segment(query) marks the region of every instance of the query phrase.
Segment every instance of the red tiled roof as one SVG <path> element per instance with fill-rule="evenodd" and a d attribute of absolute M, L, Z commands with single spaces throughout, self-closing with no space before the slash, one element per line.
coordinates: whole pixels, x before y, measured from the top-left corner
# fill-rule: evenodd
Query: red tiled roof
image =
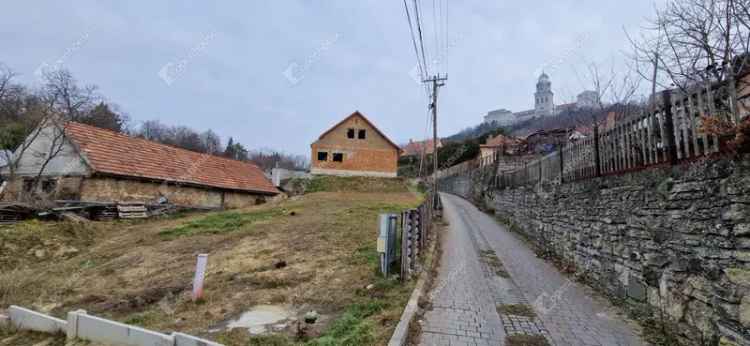
<path fill-rule="evenodd" d="M 433 153 L 434 148 L 432 139 L 421 141 L 411 141 L 407 144 L 401 147 L 402 152 L 402 156 L 412 156 L 421 155 L 424 147 L 425 154 L 429 155 Z M 439 138 L 437 144 L 438 148 L 443 147 Z"/>
<path fill-rule="evenodd" d="M 65 124 L 66 135 L 78 148 L 85 159 L 95 173 L 99 173 L 183 183 L 233 190 L 237 190 L 268 194 L 280 193 L 264 175 L 260 168 L 253 164 L 186 150 L 138 138 L 134 138 L 120 133 L 74 122 Z"/>

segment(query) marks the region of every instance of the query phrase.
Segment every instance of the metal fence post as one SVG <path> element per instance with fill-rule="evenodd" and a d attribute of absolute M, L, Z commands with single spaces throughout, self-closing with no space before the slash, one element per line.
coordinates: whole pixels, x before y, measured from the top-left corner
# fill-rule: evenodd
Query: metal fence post
<path fill-rule="evenodd" d="M 564 165 L 563 150 L 563 146 L 562 144 L 559 148 L 558 152 L 559 152 L 560 172 L 559 177 L 560 175 L 560 182 L 561 184 L 564 183 Z"/>
<path fill-rule="evenodd" d="M 416 269 L 416 261 L 418 260 L 419 252 L 420 251 L 419 247 L 420 239 L 419 241 L 420 231 L 420 227 L 418 217 L 418 212 L 414 209 L 410 211 L 411 225 L 411 247 L 409 269 L 413 271 Z"/>
<path fill-rule="evenodd" d="M 595 166 L 595 176 L 597 177 L 601 176 L 601 161 L 600 152 L 599 129 L 599 125 L 595 120 L 594 124 L 593 133 L 594 154 Z"/>
<path fill-rule="evenodd" d="M 405 211 L 401 214 L 402 222 L 401 251 L 401 273 L 400 277 L 402 281 L 408 280 L 409 276 L 410 245 L 410 228 L 409 211 Z"/>
<path fill-rule="evenodd" d="M 673 165 L 677 163 L 677 155 L 675 134 L 672 110 L 672 103 L 671 99 L 672 95 L 671 90 L 668 89 L 662 92 L 663 97 L 664 111 L 664 117 L 665 131 L 667 132 L 665 140 L 667 141 L 665 151 L 666 151 L 669 163 Z"/>

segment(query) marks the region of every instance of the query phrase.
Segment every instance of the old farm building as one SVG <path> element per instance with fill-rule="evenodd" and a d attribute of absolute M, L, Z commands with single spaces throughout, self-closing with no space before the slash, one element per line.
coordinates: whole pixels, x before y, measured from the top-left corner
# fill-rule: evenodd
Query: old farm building
<path fill-rule="evenodd" d="M 30 188 L 35 188 L 52 199 L 63 199 L 89 201 L 151 201 L 164 197 L 172 203 L 190 206 L 236 208 L 260 203 L 279 193 L 258 167 L 252 164 L 186 150 L 74 122 L 63 124 L 50 122 L 41 128 L 38 135 L 32 134 L 27 141 L 30 145 L 20 158 L 17 167 L 15 177 L 8 185 L 4 199 L 17 199 L 32 192 Z M 32 183 L 41 170 L 41 182 L 37 184 Z M 7 167 L 2 173 L 8 174 Z"/>
<path fill-rule="evenodd" d="M 400 150 L 398 146 L 384 135 L 378 128 L 363 115 L 357 111 L 344 119 L 322 134 L 311 146 L 312 151 L 311 164 L 311 173 L 318 174 L 353 176 L 397 177 L 397 163 Z"/>

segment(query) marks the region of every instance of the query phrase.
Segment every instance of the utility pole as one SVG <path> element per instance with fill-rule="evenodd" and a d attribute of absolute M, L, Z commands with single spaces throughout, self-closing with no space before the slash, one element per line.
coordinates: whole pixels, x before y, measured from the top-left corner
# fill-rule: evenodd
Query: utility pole
<path fill-rule="evenodd" d="M 437 208 L 438 198 L 438 153 L 437 142 L 438 138 L 437 131 L 437 108 L 438 88 L 444 86 L 448 78 L 446 74 L 443 78 L 439 74 L 422 81 L 425 83 L 432 83 L 432 102 L 429 107 L 432 109 L 433 137 L 433 208 Z"/>

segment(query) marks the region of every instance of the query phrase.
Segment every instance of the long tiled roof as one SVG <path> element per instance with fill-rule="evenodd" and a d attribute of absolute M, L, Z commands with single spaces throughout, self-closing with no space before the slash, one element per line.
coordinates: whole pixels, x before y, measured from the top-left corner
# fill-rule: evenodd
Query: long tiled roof
<path fill-rule="evenodd" d="M 74 122 L 65 124 L 66 135 L 78 148 L 86 161 L 96 173 L 149 179 L 234 190 L 253 192 L 265 194 L 275 194 L 280 193 L 265 176 L 260 168 L 253 164 L 186 150 L 139 138 L 135 138 L 116 132 Z"/>

